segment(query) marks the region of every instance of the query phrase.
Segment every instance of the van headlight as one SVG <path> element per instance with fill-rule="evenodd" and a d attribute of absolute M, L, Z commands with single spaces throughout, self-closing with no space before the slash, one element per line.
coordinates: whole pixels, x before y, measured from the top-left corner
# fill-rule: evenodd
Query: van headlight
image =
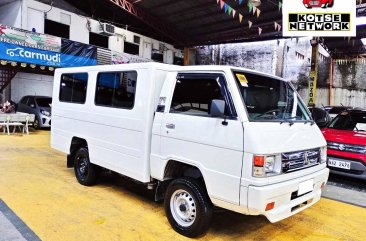
<path fill-rule="evenodd" d="M 327 147 L 325 146 L 323 147 L 321 147 L 320 150 L 320 163 L 325 163 L 327 160 Z"/>
<path fill-rule="evenodd" d="M 281 163 L 281 155 L 254 155 L 253 158 L 253 176 L 256 177 L 265 177 L 277 175 L 281 173 L 281 168 L 282 170 Z"/>

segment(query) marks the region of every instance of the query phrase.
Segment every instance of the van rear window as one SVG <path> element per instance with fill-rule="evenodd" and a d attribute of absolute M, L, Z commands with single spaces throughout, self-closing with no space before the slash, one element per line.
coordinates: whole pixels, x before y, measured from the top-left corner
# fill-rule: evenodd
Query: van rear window
<path fill-rule="evenodd" d="M 137 71 L 126 71 L 124 72 L 102 72 L 98 74 L 97 80 L 97 84 L 95 98 L 95 104 L 98 106 L 104 106 L 116 108 L 131 109 L 134 107 L 136 89 L 137 77 Z"/>
<path fill-rule="evenodd" d="M 70 73 L 66 74 L 62 74 L 61 79 L 60 87 L 59 100 L 62 102 L 68 102 L 75 103 L 84 104 L 86 100 L 87 85 L 88 79 L 88 74 L 86 73 Z"/>

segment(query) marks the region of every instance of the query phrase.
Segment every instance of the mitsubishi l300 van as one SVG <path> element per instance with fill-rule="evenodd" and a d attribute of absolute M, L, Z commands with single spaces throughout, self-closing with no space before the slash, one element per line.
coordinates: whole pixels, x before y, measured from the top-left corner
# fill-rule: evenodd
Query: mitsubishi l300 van
<path fill-rule="evenodd" d="M 156 191 L 155 200 L 164 199 L 167 217 L 174 230 L 185 236 L 194 237 L 204 234 L 208 230 L 215 206 L 248 215 L 264 215 L 271 222 L 277 222 L 301 211 L 316 203 L 321 198 L 321 189 L 327 182 L 329 171 L 326 167 L 326 141 L 312 119 L 305 105 L 290 82 L 274 76 L 246 69 L 227 66 L 177 66 L 153 63 L 134 64 L 56 69 L 53 96 L 53 127 L 51 131 L 51 146 L 67 154 L 67 166 L 74 168 L 76 179 L 83 185 L 94 185 L 97 181 L 98 173 L 104 168 L 136 180 Z"/>

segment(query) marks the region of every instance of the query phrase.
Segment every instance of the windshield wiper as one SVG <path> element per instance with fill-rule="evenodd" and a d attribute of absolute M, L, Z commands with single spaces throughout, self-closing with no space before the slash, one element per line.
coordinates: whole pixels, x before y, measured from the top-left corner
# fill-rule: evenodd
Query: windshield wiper
<path fill-rule="evenodd" d="M 290 120 L 294 120 L 295 118 L 295 121 L 297 117 L 286 117 L 288 118 L 284 118 L 280 123 L 280 125 L 284 124 L 285 123 L 289 123 L 290 126 L 294 125 L 294 122 Z"/>

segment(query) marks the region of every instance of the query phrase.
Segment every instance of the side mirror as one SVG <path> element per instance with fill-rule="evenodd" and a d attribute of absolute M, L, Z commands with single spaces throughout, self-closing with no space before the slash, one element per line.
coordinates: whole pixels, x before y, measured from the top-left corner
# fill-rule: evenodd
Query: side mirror
<path fill-rule="evenodd" d="M 323 128 L 327 126 L 331 120 L 330 116 L 329 116 L 328 112 L 320 108 L 315 108 L 317 107 L 313 108 L 311 112 L 312 114 L 313 119 L 318 126 L 319 128 Z"/>
<path fill-rule="evenodd" d="M 223 117 L 225 112 L 225 106 L 226 104 L 224 100 L 213 99 L 211 103 L 210 113 L 211 117 Z"/>

